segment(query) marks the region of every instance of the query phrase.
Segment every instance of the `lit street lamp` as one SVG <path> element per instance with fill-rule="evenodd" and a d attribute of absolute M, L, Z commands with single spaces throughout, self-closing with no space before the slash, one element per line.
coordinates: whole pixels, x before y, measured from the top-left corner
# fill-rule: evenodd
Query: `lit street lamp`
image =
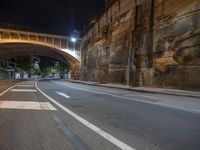
<path fill-rule="evenodd" d="M 71 41 L 75 43 L 77 40 L 77 39 L 73 37 L 72 36 Z"/>
<path fill-rule="evenodd" d="M 75 55 L 75 51 L 76 45 L 75 47 L 77 40 L 77 39 L 73 37 L 71 38 L 71 42 L 75 43 L 74 44 L 74 53 Z"/>
<path fill-rule="evenodd" d="M 76 39 L 78 38 L 72 37 L 71 40 L 72 43 L 73 41 L 74 45 L 74 53 L 76 53 L 76 43 L 79 44 L 79 49 L 80 47 L 80 42 Z M 79 50 L 80 52 L 80 49 Z"/>

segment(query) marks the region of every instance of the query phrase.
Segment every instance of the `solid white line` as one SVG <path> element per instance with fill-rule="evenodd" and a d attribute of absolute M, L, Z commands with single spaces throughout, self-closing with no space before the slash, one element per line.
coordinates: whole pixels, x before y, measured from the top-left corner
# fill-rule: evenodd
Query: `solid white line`
<path fill-rule="evenodd" d="M 56 95 L 57 94 L 64 97 L 68 99 L 71 98 L 71 97 L 62 92 L 60 92 L 56 91 Z"/>
<path fill-rule="evenodd" d="M 6 93 L 10 90 L 18 85 L 20 83 L 15 84 L 14 86 L 12 86 L 1 93 L 0 92 L 0 96 L 4 95 Z"/>
<path fill-rule="evenodd" d="M 33 89 L 13 89 L 10 91 L 15 92 L 37 92 L 37 90 Z"/>
<path fill-rule="evenodd" d="M 0 105 L 0 109 L 14 109 L 29 110 L 48 110 L 53 111 L 58 110 L 48 102 L 33 102 L 17 101 L 0 101 L 1 102 Z"/>
<path fill-rule="evenodd" d="M 150 96 L 142 95 L 136 94 L 129 94 L 124 96 L 130 96 L 128 97 L 133 96 L 138 96 L 146 98 L 154 99 L 161 100 L 165 100 L 167 99 L 158 97 Z"/>
<path fill-rule="evenodd" d="M 101 136 L 116 146 L 123 150 L 136 150 L 136 149 L 126 144 L 113 136 L 96 126 L 89 122 L 83 118 L 79 116 L 67 108 L 62 105 L 52 98 L 50 97 L 46 94 L 37 86 L 37 81 L 35 84 L 36 89 L 52 102 L 59 107 L 64 111 L 74 118 L 87 127 Z"/>
<path fill-rule="evenodd" d="M 50 81 L 56 84 L 62 85 L 68 87 L 68 88 L 77 89 L 82 91 L 86 91 L 87 92 L 99 94 L 111 96 L 115 97 L 129 100 L 138 102 L 143 103 L 145 103 L 155 105 L 164 107 L 177 110 L 182 111 L 194 113 L 200 113 L 200 110 L 196 109 L 192 109 L 183 107 L 176 106 L 164 104 L 156 102 L 152 102 L 140 99 L 133 98 L 129 97 L 121 96 L 108 93 L 105 93 L 92 90 L 85 89 L 73 86 L 74 87 L 70 86 L 70 87 L 62 83 L 54 82 L 56 81 Z"/>

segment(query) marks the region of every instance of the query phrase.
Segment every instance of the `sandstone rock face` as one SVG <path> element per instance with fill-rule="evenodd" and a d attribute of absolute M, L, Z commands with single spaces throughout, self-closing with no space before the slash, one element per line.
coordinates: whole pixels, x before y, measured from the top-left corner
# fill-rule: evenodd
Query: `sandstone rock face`
<path fill-rule="evenodd" d="M 108 0 L 106 12 L 92 25 L 84 36 L 82 42 L 82 50 L 81 79 L 102 82 L 107 82 L 125 84 L 129 84 L 135 86 L 141 86 L 162 87 L 188 89 L 200 89 L 200 2 L 197 0 L 141 0 Z"/>
<path fill-rule="evenodd" d="M 154 51 L 154 85 L 158 86 L 177 87 L 187 89 L 191 88 L 194 89 L 200 89 L 200 42 L 200 2 L 196 0 L 178 0 L 175 2 L 171 0 L 161 2 L 163 1 L 157 1 L 155 5 L 155 22 Z"/>

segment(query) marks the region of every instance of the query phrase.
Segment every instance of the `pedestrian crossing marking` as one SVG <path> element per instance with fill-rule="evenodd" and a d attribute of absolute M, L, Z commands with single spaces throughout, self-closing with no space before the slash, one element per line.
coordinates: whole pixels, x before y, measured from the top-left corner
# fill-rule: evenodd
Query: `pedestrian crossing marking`
<path fill-rule="evenodd" d="M 27 110 L 44 110 L 55 111 L 57 110 L 53 105 L 48 102 L 35 102 L 19 101 L 0 101 L 0 109 L 12 109 Z"/>
<path fill-rule="evenodd" d="M 13 89 L 10 91 L 15 92 L 37 92 L 37 90 L 33 89 Z"/>
<path fill-rule="evenodd" d="M 34 87 L 34 85 L 27 85 L 29 84 L 25 85 L 21 84 L 22 85 L 16 85 L 19 87 Z"/>

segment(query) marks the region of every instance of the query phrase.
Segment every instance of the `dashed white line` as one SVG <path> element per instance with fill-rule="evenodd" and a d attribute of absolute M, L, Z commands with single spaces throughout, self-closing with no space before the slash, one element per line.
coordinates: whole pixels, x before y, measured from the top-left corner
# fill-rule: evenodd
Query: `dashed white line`
<path fill-rule="evenodd" d="M 98 127 L 89 122 L 83 118 L 79 116 L 67 108 L 62 105 L 52 98 L 50 97 L 46 94 L 38 87 L 37 82 L 35 84 L 36 89 L 47 98 L 56 105 L 71 116 L 90 129 L 99 135 L 113 144 L 122 150 L 136 150 L 136 149 L 130 146 L 116 138 L 110 134 L 106 132 Z"/>

